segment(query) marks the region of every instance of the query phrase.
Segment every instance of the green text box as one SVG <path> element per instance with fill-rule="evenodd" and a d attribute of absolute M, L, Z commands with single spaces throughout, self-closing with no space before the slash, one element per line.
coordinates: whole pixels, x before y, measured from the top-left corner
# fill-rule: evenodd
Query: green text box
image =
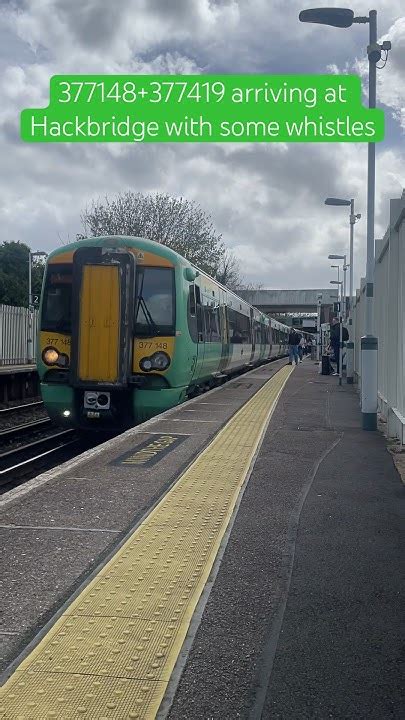
<path fill-rule="evenodd" d="M 384 115 L 382 110 L 365 108 L 361 102 L 361 80 L 355 75 L 128 75 L 68 75 L 51 77 L 50 102 L 48 108 L 23 110 L 21 114 L 21 138 L 28 142 L 378 142 L 384 138 Z"/>

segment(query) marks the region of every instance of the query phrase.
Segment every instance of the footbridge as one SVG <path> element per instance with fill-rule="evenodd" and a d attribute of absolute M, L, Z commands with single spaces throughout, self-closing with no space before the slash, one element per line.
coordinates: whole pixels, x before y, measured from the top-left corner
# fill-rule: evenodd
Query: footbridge
<path fill-rule="evenodd" d="M 244 299 L 268 315 L 278 317 L 288 324 L 292 324 L 305 326 L 308 330 L 315 328 L 317 314 L 320 306 L 321 323 L 329 322 L 334 303 L 337 301 L 337 291 L 332 288 L 324 289 L 302 289 L 288 290 L 266 289 L 244 290 L 239 293 Z"/>

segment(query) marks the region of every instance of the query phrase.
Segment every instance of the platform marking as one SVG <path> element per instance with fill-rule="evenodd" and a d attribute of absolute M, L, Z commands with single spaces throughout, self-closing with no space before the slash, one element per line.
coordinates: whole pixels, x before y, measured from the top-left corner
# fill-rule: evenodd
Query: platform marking
<path fill-rule="evenodd" d="M 207 420 L 189 419 L 185 419 L 171 418 L 172 423 L 173 422 L 179 422 L 198 423 L 214 423 L 219 421 L 217 420 Z"/>
<path fill-rule="evenodd" d="M 6 631 L 0 630 L 0 635 L 5 635 L 9 636 L 14 635 L 19 635 L 20 633 L 16 631 Z"/>
<path fill-rule="evenodd" d="M 183 409 L 182 412 L 194 413 L 207 412 L 205 413 L 212 412 L 212 410 L 206 410 L 202 409 L 202 410 L 198 407 L 194 409 Z"/>
<path fill-rule="evenodd" d="M 109 462 L 109 465 L 119 466 L 124 465 L 151 466 L 159 462 L 171 451 L 185 441 L 187 436 L 183 434 L 171 433 L 162 433 L 155 438 L 149 439 L 138 445 Z"/>
<path fill-rule="evenodd" d="M 41 526 L 4 524 L 0 524 L 0 529 L 21 530 L 53 530 L 62 531 L 83 532 L 104 533 L 108 533 L 117 534 L 123 531 L 118 529 L 94 528 L 73 527 L 67 526 L 56 526 L 52 525 L 46 526 Z"/>
<path fill-rule="evenodd" d="M 0 703 L 0 718 L 14 720 L 20 717 L 36 720 L 85 718 L 90 719 L 128 718 L 148 720 L 155 718 L 180 651 L 196 606 L 209 576 L 245 479 L 264 430 L 292 369 L 287 365 L 270 379 L 228 422 L 118 551 L 66 610 L 36 647 L 20 665 L 2 688 Z"/>
<path fill-rule="evenodd" d="M 200 405 L 221 406 L 225 406 L 229 407 L 229 406 L 233 405 L 239 401 L 235 400 L 227 403 L 206 402 L 200 401 L 199 404 Z"/>
<path fill-rule="evenodd" d="M 160 432 L 154 431 L 143 431 L 139 433 L 139 435 L 143 434 L 152 435 L 168 435 L 172 434 L 167 431 Z M 184 437 L 188 437 L 193 435 L 195 433 L 183 433 L 176 431 L 175 435 L 179 435 Z"/>

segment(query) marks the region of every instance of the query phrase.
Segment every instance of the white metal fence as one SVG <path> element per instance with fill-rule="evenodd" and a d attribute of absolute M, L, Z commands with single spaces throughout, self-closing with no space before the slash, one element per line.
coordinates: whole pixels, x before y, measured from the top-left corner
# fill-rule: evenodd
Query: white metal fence
<path fill-rule="evenodd" d="M 24 364 L 28 363 L 29 314 L 29 310 L 27 308 L 4 305 L 0 305 L 0 366 Z M 34 357 L 36 350 L 36 342 L 38 319 L 38 310 L 33 310 L 33 323 L 32 334 L 33 339 Z"/>
<path fill-rule="evenodd" d="M 390 201 L 390 223 L 383 239 L 376 241 L 373 314 L 374 333 L 378 339 L 378 387 L 379 411 L 387 422 L 388 436 L 398 438 L 403 445 L 405 441 L 405 190 L 401 198 Z M 355 337 L 355 370 L 359 383 L 361 383 L 360 339 L 364 332 L 365 309 L 364 280 L 362 278 L 361 289 L 357 293 L 354 315 Z"/>

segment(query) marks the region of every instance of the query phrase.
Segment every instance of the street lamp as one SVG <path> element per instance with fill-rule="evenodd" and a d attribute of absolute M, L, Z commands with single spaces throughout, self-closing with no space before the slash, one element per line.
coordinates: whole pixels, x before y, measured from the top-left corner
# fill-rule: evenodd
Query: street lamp
<path fill-rule="evenodd" d="M 341 300 L 339 308 L 340 309 L 339 318 L 340 325 L 339 332 L 340 362 L 339 367 L 340 367 L 339 382 L 340 386 L 342 384 L 343 364 L 343 320 L 346 319 L 346 274 L 347 268 L 346 259 L 346 255 L 329 254 L 328 259 L 339 260 L 343 260 L 343 286 L 341 294 Z"/>
<path fill-rule="evenodd" d="M 335 260 L 343 260 L 343 294 L 344 314 L 345 319 L 346 317 L 346 273 L 348 265 L 346 263 L 346 255 L 340 255 L 332 254 L 328 256 L 328 259 Z M 342 312 L 342 316 L 343 318 L 343 314 Z"/>
<path fill-rule="evenodd" d="M 353 303 L 353 259 L 354 237 L 354 225 L 361 217 L 361 213 L 355 214 L 354 199 L 349 200 L 337 198 L 328 198 L 324 201 L 326 205 L 343 206 L 350 206 L 350 217 L 349 215 L 350 231 L 349 260 L 350 273 L 349 274 L 349 322 L 349 340 L 347 343 L 347 366 L 346 379 L 348 384 L 353 384 L 354 376 L 354 344 L 353 340 L 350 336 L 352 333 L 352 327 L 353 321 L 352 317 Z"/>
<path fill-rule="evenodd" d="M 337 269 L 337 279 L 339 282 L 340 278 L 340 266 L 338 265 L 331 265 L 331 268 Z"/>
<path fill-rule="evenodd" d="M 368 179 L 367 202 L 367 246 L 365 336 L 361 338 L 361 401 L 363 430 L 377 430 L 377 363 L 378 339 L 373 336 L 372 301 L 374 290 L 373 276 L 374 272 L 374 225 L 375 203 L 375 143 L 369 142 L 368 147 Z M 354 11 L 349 9 L 329 8 L 317 8 L 300 11 L 299 20 L 303 22 L 317 23 L 342 28 L 349 28 L 353 23 L 369 24 L 369 43 L 367 50 L 369 65 L 369 108 L 373 110 L 376 106 L 376 66 L 381 57 L 382 50 L 387 53 L 391 48 L 391 43 L 385 40 L 380 46 L 377 42 L 377 10 L 370 10 L 367 17 L 354 17 Z"/>
<path fill-rule="evenodd" d="M 339 385 L 342 386 L 342 347 L 343 343 L 342 338 L 342 284 L 343 284 L 341 280 L 331 280 L 329 284 L 338 285 L 338 290 L 339 312 L 339 354 L 338 352 L 339 358 Z"/>
<path fill-rule="evenodd" d="M 27 347 L 28 363 L 32 363 L 34 359 L 33 354 L 33 307 L 32 284 L 32 259 L 35 257 L 46 257 L 49 255 L 43 251 L 35 251 L 33 252 L 29 251 L 29 255 L 28 282 L 28 307 L 29 311 L 28 316 L 28 334 Z"/>

